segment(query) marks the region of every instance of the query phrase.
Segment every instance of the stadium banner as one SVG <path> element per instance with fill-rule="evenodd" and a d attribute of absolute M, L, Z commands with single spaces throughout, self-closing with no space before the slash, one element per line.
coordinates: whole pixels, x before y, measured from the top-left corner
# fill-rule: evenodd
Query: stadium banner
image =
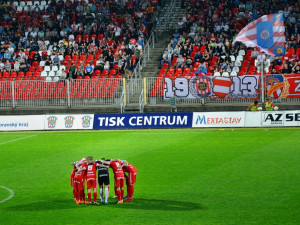
<path fill-rule="evenodd" d="M 79 130 L 93 129 L 93 123 L 94 115 L 92 114 L 70 114 L 58 115 L 52 114 L 54 115 L 46 115 L 45 118 L 44 122 L 45 130 L 70 130 L 81 129 Z"/>
<path fill-rule="evenodd" d="M 206 112 L 200 113 L 202 112 L 195 112 L 197 113 L 193 113 L 193 122 L 192 127 L 199 128 L 204 127 L 202 128 L 209 127 L 244 127 L 245 123 L 245 112 Z"/>
<path fill-rule="evenodd" d="M 174 96 L 178 98 L 221 98 L 225 99 L 240 98 L 245 98 L 258 99 L 259 79 L 259 75 L 242 75 L 244 76 L 230 77 L 218 77 L 196 76 L 189 79 L 184 77 L 178 77 L 173 79 L 166 77 L 164 79 L 165 83 L 164 88 L 164 98 L 169 99 Z"/>
<path fill-rule="evenodd" d="M 17 131 L 36 130 L 44 130 L 44 124 L 45 116 L 43 115 L 25 115 L 23 116 L 0 116 L 0 131 Z"/>
<path fill-rule="evenodd" d="M 95 114 L 94 120 L 94 124 L 93 128 L 96 129 L 135 129 L 144 128 L 142 129 L 149 128 L 187 128 L 192 127 L 192 121 L 193 113 L 145 113 L 143 114 L 109 114 L 105 115 L 99 114 Z"/>
<path fill-rule="evenodd" d="M 281 111 L 261 112 L 261 125 L 262 127 L 269 126 L 278 127 L 283 126 L 287 127 L 294 126 L 300 126 L 300 111 L 294 111 L 296 110 L 292 111 Z"/>
<path fill-rule="evenodd" d="M 270 75 L 265 78 L 266 79 L 267 95 L 273 98 L 300 98 L 300 74 L 286 74 L 282 75 Z"/>

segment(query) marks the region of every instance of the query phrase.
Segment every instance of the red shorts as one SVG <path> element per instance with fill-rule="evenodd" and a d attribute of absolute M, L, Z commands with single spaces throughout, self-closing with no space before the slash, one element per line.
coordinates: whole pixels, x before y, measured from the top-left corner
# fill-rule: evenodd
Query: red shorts
<path fill-rule="evenodd" d="M 78 190 L 84 190 L 84 180 L 83 180 L 81 175 L 75 175 L 73 181 L 73 185 L 74 185 L 73 187 Z"/>
<path fill-rule="evenodd" d="M 128 176 L 126 176 L 126 182 L 127 186 L 129 184 L 135 184 L 136 182 L 136 177 L 137 173 L 128 173 Z"/>
<path fill-rule="evenodd" d="M 91 187 L 96 188 L 97 188 L 97 183 L 96 179 L 87 179 L 87 189 L 91 189 Z"/>
<path fill-rule="evenodd" d="M 115 187 L 119 188 L 120 187 L 124 187 L 124 177 L 115 177 L 114 181 L 115 183 Z"/>

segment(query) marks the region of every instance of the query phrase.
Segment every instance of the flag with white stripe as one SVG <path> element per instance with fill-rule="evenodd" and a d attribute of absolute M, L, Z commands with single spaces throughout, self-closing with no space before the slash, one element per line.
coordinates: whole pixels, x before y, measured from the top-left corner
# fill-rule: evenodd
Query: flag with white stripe
<path fill-rule="evenodd" d="M 250 23 L 240 31 L 240 32 L 234 40 L 233 43 L 234 45 L 237 42 L 241 42 L 248 47 L 259 47 L 261 51 L 269 55 L 285 55 L 285 27 L 283 13 L 279 13 L 277 14 L 273 14 L 265 15 L 254 21 Z"/>
<path fill-rule="evenodd" d="M 215 95 L 221 98 L 223 98 L 227 96 L 230 92 L 231 91 L 230 88 L 233 82 L 232 82 L 231 78 L 227 77 L 217 77 L 213 78 L 213 91 Z"/>

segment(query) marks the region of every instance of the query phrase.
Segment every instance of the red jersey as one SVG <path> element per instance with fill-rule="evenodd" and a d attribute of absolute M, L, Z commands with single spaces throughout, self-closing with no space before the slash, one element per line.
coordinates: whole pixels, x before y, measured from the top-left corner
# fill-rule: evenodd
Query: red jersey
<path fill-rule="evenodd" d="M 126 166 L 123 167 L 123 171 L 129 173 L 137 173 L 137 169 L 132 165 L 128 163 L 128 166 L 124 167 Z"/>
<path fill-rule="evenodd" d="M 86 169 L 86 180 L 88 181 L 90 179 L 96 179 L 96 173 L 97 175 L 96 171 L 97 171 L 96 163 L 92 163 L 94 164 L 86 164 L 84 165 Z"/>
<path fill-rule="evenodd" d="M 120 176 L 124 177 L 124 173 L 122 167 L 122 162 L 120 161 L 111 161 L 110 163 L 110 167 L 111 167 L 115 175 L 116 176 Z"/>
<path fill-rule="evenodd" d="M 74 185 L 74 179 L 76 168 L 74 167 L 70 176 L 70 181 L 72 188 Z"/>
<path fill-rule="evenodd" d="M 86 173 L 86 171 L 84 170 L 80 171 L 82 172 L 77 172 L 79 170 L 85 167 L 83 166 L 85 165 L 81 165 L 76 167 L 78 168 L 76 169 L 79 169 L 75 171 L 74 179 L 76 176 L 77 178 L 81 177 L 82 179 L 82 181 L 84 181 Z"/>

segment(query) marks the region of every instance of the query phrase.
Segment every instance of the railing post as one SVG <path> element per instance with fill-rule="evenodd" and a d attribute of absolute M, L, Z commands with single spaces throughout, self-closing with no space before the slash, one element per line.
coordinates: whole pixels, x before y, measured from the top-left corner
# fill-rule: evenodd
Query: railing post
<path fill-rule="evenodd" d="M 68 108 L 72 107 L 71 106 L 70 97 L 70 89 L 69 80 L 67 80 L 67 100 Z"/>
<path fill-rule="evenodd" d="M 150 49 L 149 44 L 149 40 L 147 43 L 148 57 L 148 61 L 150 58 L 149 54 L 151 53 L 149 53 Z"/>
<path fill-rule="evenodd" d="M 126 90 L 126 80 L 127 79 L 123 78 L 123 84 L 124 98 L 124 108 L 126 106 L 127 102 L 126 96 L 127 98 L 126 93 L 127 95 Z"/>
<path fill-rule="evenodd" d="M 143 83 L 144 97 L 143 95 L 144 101 L 144 105 L 147 105 L 147 85 L 146 87 L 147 83 L 147 80 L 145 76 L 143 80 L 144 82 Z"/>
<path fill-rule="evenodd" d="M 141 67 L 140 69 L 141 64 L 139 60 L 138 71 L 139 78 L 141 78 Z"/>
<path fill-rule="evenodd" d="M 154 32 L 156 31 L 153 31 L 152 34 L 152 38 L 153 50 L 155 46 L 154 47 L 155 37 L 155 33 Z"/>
<path fill-rule="evenodd" d="M 15 100 L 14 84 L 14 81 L 11 82 L 12 96 L 12 108 L 15 108 L 16 107 Z"/>

